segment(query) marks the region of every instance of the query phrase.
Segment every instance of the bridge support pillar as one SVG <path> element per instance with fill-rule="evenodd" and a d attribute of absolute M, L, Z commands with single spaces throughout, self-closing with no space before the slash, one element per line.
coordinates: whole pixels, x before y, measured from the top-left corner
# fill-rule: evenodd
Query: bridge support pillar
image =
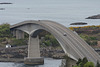
<path fill-rule="evenodd" d="M 16 29 L 12 30 L 13 37 L 16 37 L 16 30 L 14 30 Z"/>
<path fill-rule="evenodd" d="M 40 55 L 40 51 L 39 40 L 38 36 L 35 38 L 34 38 L 29 35 L 29 39 L 28 48 L 28 57 L 24 59 L 24 63 L 26 64 L 33 65 L 40 64 L 44 64 L 44 58 L 41 58 Z"/>
<path fill-rule="evenodd" d="M 20 30 L 16 30 L 16 39 L 24 39 L 24 32 L 23 32 Z"/>

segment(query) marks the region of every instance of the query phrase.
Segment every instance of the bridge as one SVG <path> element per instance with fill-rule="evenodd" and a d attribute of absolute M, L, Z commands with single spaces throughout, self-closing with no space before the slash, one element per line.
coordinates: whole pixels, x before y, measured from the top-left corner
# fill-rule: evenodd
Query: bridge
<path fill-rule="evenodd" d="M 12 31 L 13 35 L 15 35 L 17 39 L 23 38 L 24 36 L 23 37 L 23 32 L 25 32 L 29 34 L 28 50 L 28 56 L 29 57 L 25 58 L 26 63 L 25 61 L 25 64 L 33 64 L 30 62 L 34 62 L 36 65 L 38 61 L 39 63 L 39 64 L 43 64 L 44 61 L 43 58 L 40 57 L 39 41 L 38 35 L 41 31 L 42 33 L 42 30 L 45 30 L 51 33 L 57 40 L 60 44 L 64 51 L 66 55 L 76 61 L 80 58 L 83 59 L 85 57 L 87 57 L 88 60 L 94 62 L 96 65 L 97 60 L 98 61 L 100 62 L 100 56 L 94 51 L 95 50 L 91 48 L 93 47 L 90 47 L 82 38 L 81 39 L 79 35 L 75 33 L 71 30 L 60 24 L 53 21 L 45 20 L 37 20 L 39 21 L 31 20 L 27 20 L 29 21 L 24 21 L 11 26 L 10 28 Z M 39 62 L 40 60 L 41 62 Z M 36 61 L 33 61 L 34 60 Z"/>

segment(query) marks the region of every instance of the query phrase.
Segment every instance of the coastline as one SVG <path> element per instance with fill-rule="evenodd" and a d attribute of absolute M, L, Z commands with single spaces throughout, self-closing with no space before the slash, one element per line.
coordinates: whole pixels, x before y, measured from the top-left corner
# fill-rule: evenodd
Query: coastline
<path fill-rule="evenodd" d="M 12 62 L 23 63 L 24 61 L 24 57 L 23 59 L 21 58 L 0 58 L 0 62 Z"/>
<path fill-rule="evenodd" d="M 27 46 L 19 46 L 21 47 L 17 46 L 19 47 L 4 48 L 0 48 L 0 62 L 24 62 L 24 58 L 27 57 Z M 65 55 L 65 54 L 61 48 L 59 49 L 56 48 L 55 50 L 52 46 L 52 48 L 50 47 L 43 47 L 39 49 L 41 50 L 40 51 L 41 57 L 48 58 L 58 59 L 62 59 Z"/>

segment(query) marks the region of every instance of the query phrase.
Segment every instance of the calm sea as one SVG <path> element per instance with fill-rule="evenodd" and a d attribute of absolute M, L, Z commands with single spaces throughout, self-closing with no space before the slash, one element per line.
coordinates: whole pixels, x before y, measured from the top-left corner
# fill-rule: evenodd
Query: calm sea
<path fill-rule="evenodd" d="M 61 64 L 61 58 L 60 60 L 49 58 L 45 58 L 44 61 L 44 65 L 38 65 L 32 66 L 26 65 L 23 63 L 17 63 L 5 62 L 0 62 L 0 67 L 59 67 Z"/>
<path fill-rule="evenodd" d="M 86 17 L 98 14 L 100 14 L 100 0 L 0 0 L 0 2 L 9 2 L 14 4 L 6 4 L 0 5 L 0 8 L 5 8 L 5 10 L 0 10 L 0 24 L 5 23 L 15 24 L 22 21 L 29 20 L 50 20 L 55 21 L 66 26 L 70 26 L 70 23 L 79 22 L 85 22 L 89 24 L 87 25 L 100 25 L 100 19 L 85 19 Z"/>

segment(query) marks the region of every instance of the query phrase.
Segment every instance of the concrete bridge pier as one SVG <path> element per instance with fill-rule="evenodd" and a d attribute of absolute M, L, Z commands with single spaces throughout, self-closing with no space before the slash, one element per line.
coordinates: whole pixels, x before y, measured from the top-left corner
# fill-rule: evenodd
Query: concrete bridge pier
<path fill-rule="evenodd" d="M 29 35 L 29 39 L 28 48 L 28 57 L 26 58 L 24 58 L 24 63 L 27 64 L 31 65 L 44 64 L 44 58 L 40 57 L 40 51 L 39 40 L 38 36 L 35 38 L 31 37 L 31 35 Z"/>
<path fill-rule="evenodd" d="M 11 30 L 13 37 L 16 37 L 16 29 L 12 29 L 14 30 Z"/>
<path fill-rule="evenodd" d="M 16 39 L 24 39 L 24 32 L 20 30 L 16 30 Z"/>

